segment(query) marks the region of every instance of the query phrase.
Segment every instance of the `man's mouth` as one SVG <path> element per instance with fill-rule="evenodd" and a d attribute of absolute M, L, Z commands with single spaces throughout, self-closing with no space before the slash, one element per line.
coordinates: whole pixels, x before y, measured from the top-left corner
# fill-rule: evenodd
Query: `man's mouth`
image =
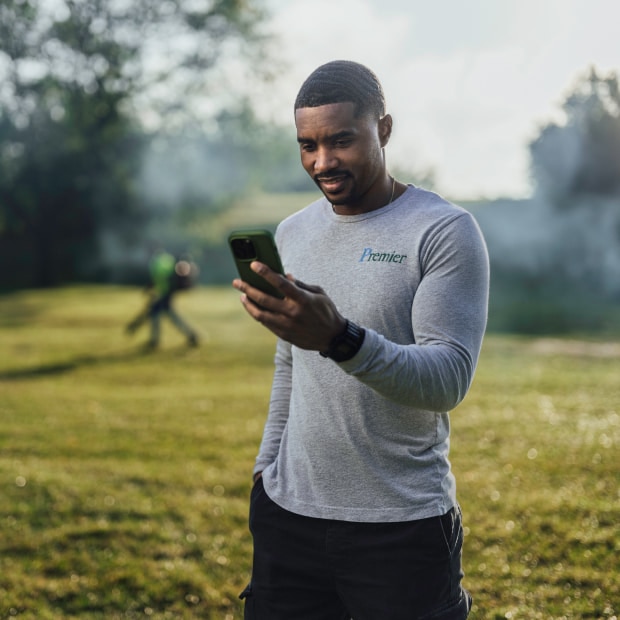
<path fill-rule="evenodd" d="M 322 176 L 317 177 L 316 180 L 321 189 L 326 193 L 332 194 L 336 194 L 341 192 L 344 188 L 347 179 L 347 175 L 336 175 L 328 177 Z"/>

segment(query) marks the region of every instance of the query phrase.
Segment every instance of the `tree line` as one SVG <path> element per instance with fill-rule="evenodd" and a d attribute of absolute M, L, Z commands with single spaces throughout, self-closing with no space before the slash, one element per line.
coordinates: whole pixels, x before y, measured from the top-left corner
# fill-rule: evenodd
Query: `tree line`
<path fill-rule="evenodd" d="M 170 222 L 189 223 L 206 212 L 224 211 L 246 189 L 300 191 L 314 188 L 299 165 L 294 135 L 258 120 L 248 99 L 227 97 L 216 71 L 232 52 L 260 78 L 269 79 L 278 68 L 269 57 L 269 38 L 263 28 L 268 14 L 261 0 L 220 0 L 202 5 L 188 0 L 58 0 L 4 0 L 0 6 L 0 261 L 0 290 L 48 286 L 81 281 L 118 281 L 121 276 L 110 265 L 114 252 L 130 256 L 148 237 L 172 230 Z M 542 237 L 524 251 L 538 259 L 520 262 L 500 242 L 510 223 L 498 207 L 496 218 L 480 216 L 489 240 L 496 292 L 543 299 L 553 289 L 560 297 L 577 290 L 614 303 L 620 298 L 620 99 L 617 73 L 602 74 L 593 68 L 578 78 L 563 102 L 564 121 L 543 124 L 529 146 L 534 196 L 523 209 L 534 210 L 540 228 L 552 221 L 556 239 L 564 237 L 565 247 Z M 201 113 L 206 100 L 214 109 L 207 118 Z"/>
<path fill-rule="evenodd" d="M 620 97 L 617 73 L 604 74 L 591 67 L 577 78 L 565 97 L 562 106 L 563 120 L 542 125 L 529 146 L 534 191 L 530 199 L 518 201 L 497 201 L 478 215 L 489 246 L 492 268 L 491 327 L 512 331 L 548 333 L 553 332 L 610 330 L 617 331 L 620 327 L 618 308 L 620 301 Z"/>
<path fill-rule="evenodd" d="M 69 282 L 106 279 L 106 247 L 130 247 L 138 242 L 153 219 L 165 217 L 173 198 L 190 211 L 199 197 L 201 208 L 221 209 L 222 200 L 270 168 L 283 171 L 289 158 L 281 146 L 282 136 L 257 122 L 246 101 L 225 102 L 211 126 L 196 111 L 202 101 L 218 99 L 218 84 L 211 77 L 228 50 L 261 66 L 267 39 L 260 29 L 266 14 L 260 0 L 220 0 L 202 5 L 186 0 L 135 0 L 128 2 L 100 0 L 4 0 L 0 6 L 0 259 L 4 267 L 0 276 L 0 288 L 43 287 Z M 178 172 L 185 185 L 173 196 L 144 189 L 145 162 L 157 162 L 165 170 L 173 169 L 182 153 L 194 150 L 211 165 L 197 185 L 182 167 Z M 259 138 L 266 141 L 258 155 Z"/>

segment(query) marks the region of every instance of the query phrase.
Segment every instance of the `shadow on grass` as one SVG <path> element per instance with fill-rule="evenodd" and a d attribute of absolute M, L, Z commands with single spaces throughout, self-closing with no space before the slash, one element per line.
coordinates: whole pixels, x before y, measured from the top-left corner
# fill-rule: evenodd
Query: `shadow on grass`
<path fill-rule="evenodd" d="M 0 292 L 0 327 L 7 328 L 13 328 L 31 324 L 41 315 L 41 308 L 35 304 L 26 300 L 12 297 L 5 293 Z"/>
<path fill-rule="evenodd" d="M 165 349 L 155 349 L 145 344 L 137 348 L 98 355 L 81 355 L 65 361 L 54 362 L 28 367 L 4 370 L 0 371 L 0 381 L 37 379 L 41 377 L 58 375 L 70 372 L 82 367 L 121 363 L 148 357 L 157 357 L 158 360 L 178 358 L 195 349 L 195 347 L 184 345 L 178 347 Z"/>

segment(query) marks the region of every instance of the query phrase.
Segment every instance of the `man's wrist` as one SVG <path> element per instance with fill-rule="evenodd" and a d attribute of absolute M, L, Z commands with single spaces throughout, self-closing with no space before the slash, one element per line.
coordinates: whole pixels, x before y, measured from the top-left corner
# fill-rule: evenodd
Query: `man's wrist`
<path fill-rule="evenodd" d="M 351 321 L 346 320 L 345 328 L 340 334 L 334 337 L 328 348 L 324 351 L 320 351 L 320 355 L 331 359 L 337 362 L 343 362 L 348 360 L 355 356 L 359 351 L 363 343 L 365 335 L 365 330 L 361 327 Z"/>

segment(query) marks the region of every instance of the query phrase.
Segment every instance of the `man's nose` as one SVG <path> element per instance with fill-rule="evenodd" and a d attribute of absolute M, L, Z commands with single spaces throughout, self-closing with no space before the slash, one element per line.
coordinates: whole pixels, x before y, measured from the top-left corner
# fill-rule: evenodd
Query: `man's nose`
<path fill-rule="evenodd" d="M 334 169 L 338 167 L 338 161 L 331 149 L 325 148 L 319 148 L 316 153 L 316 158 L 314 164 L 314 170 L 317 175 Z"/>

